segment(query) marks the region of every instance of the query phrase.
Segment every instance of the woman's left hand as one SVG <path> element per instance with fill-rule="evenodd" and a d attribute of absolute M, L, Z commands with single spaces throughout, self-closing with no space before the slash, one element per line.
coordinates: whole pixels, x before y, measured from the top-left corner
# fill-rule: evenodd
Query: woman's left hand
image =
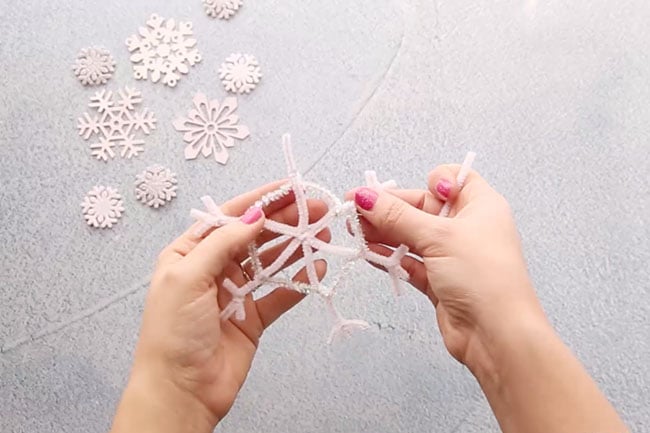
<path fill-rule="evenodd" d="M 262 229 L 265 217 L 261 209 L 251 206 L 265 194 L 278 188 L 283 182 L 276 182 L 237 197 L 220 207 L 226 215 L 243 215 L 240 220 L 216 229 L 203 238 L 195 236 L 195 225 L 165 248 L 160 255 L 145 304 L 141 331 L 135 354 L 133 369 L 113 424 L 113 432 L 211 432 L 232 406 L 236 396 L 246 378 L 263 331 L 279 317 L 302 299 L 304 295 L 286 288 L 280 288 L 257 300 L 248 295 L 245 300 L 246 319 L 220 321 L 220 312 L 232 298 L 222 285 L 224 279 L 228 278 L 241 287 L 247 280 L 240 265 L 247 257 L 247 247 L 252 241 L 260 246 L 278 236 Z M 293 194 L 269 205 L 265 210 L 271 219 L 291 225 L 297 224 L 298 214 Z M 261 250 L 262 265 L 268 265 L 285 249 L 286 242 Z M 319 200 L 308 200 L 310 222 L 318 220 L 327 210 L 325 203 Z M 320 279 L 325 275 L 326 263 L 321 261 L 316 265 Z M 304 268 L 293 278 L 297 281 L 308 282 Z M 325 229 L 317 237 L 329 242 L 330 233 Z M 302 257 L 297 251 L 287 263 L 286 267 Z M 246 269 L 249 276 L 253 269 Z"/>

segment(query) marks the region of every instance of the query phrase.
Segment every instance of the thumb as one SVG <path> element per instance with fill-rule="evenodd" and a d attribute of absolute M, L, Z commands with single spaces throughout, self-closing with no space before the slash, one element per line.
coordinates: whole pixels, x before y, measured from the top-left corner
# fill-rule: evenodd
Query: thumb
<path fill-rule="evenodd" d="M 363 187 L 355 191 L 354 200 L 361 215 L 373 228 L 373 241 L 391 245 L 404 244 L 412 251 L 423 256 L 431 252 L 433 247 L 437 244 L 441 230 L 446 226 L 448 220 L 432 215 L 421 210 L 404 201 L 400 198 L 381 189 L 377 190 Z"/>
<path fill-rule="evenodd" d="M 186 257 L 186 264 L 193 275 L 204 275 L 216 278 L 221 274 L 231 260 L 246 249 L 262 231 L 265 217 L 261 207 L 250 207 L 239 220 L 230 223 L 215 230 L 199 243 Z"/>

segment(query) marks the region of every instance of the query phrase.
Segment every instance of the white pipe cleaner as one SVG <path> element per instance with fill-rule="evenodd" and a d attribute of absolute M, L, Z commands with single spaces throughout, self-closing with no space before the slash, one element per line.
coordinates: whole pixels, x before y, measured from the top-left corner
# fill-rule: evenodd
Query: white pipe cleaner
<path fill-rule="evenodd" d="M 334 326 L 329 338 L 330 342 L 357 329 L 365 329 L 369 326 L 365 321 L 345 319 L 334 306 L 333 298 L 355 264 L 359 261 L 367 261 L 385 268 L 390 276 L 394 293 L 400 294 L 401 280 L 408 280 L 408 274 L 401 264 L 401 260 L 408 252 L 408 248 L 402 244 L 389 256 L 383 256 L 369 250 L 363 235 L 354 203 L 350 201 L 342 202 L 331 192 L 316 184 L 304 181 L 295 164 L 289 135 L 285 134 L 282 139 L 289 179 L 288 183 L 262 197 L 255 205 L 264 207 L 290 193 L 294 192 L 299 218 L 297 227 L 266 219 L 263 228 L 291 240 L 286 248 L 271 264 L 264 268 L 261 264 L 257 247 L 253 244 L 249 246 L 249 256 L 253 266 L 254 274 L 248 282 L 239 288 L 231 279 L 224 280 L 223 287 L 232 294 L 232 300 L 221 312 L 221 320 L 229 320 L 233 315 L 236 320 L 244 320 L 246 316 L 244 305 L 245 296 L 264 285 L 275 287 L 286 287 L 306 294 L 315 293 L 321 297 L 334 321 Z M 202 197 L 205 211 L 192 209 L 191 216 L 202 223 L 197 232 L 202 235 L 213 227 L 219 227 L 233 221 L 237 218 L 225 215 L 210 197 Z M 318 233 L 340 219 L 347 221 L 351 229 L 352 247 L 322 241 L 315 237 Z M 330 269 L 328 273 L 336 273 L 331 286 L 319 281 L 315 265 L 317 251 L 321 255 L 341 256 L 346 262 L 338 271 Z M 290 278 L 277 275 L 291 255 L 299 249 L 303 252 L 301 263 L 307 271 L 308 283 L 293 282 Z M 328 212 L 319 220 L 310 224 L 307 202 L 308 195 L 321 199 L 328 205 Z M 368 170 L 365 174 L 367 185 L 374 188 L 394 188 L 398 185 L 393 181 L 380 183 L 375 172 Z"/>
<path fill-rule="evenodd" d="M 472 152 L 468 152 L 462 165 L 458 173 L 456 181 L 460 189 L 462 189 L 471 169 L 477 153 Z M 441 209 L 438 215 L 442 217 L 446 217 L 449 215 L 451 208 L 451 204 L 448 200 Z"/>

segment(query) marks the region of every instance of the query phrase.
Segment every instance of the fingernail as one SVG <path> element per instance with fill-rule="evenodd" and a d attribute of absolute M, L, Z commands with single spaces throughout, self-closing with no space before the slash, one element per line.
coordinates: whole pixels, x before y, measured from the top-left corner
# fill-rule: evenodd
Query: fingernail
<path fill-rule="evenodd" d="M 364 210 L 368 211 L 372 209 L 376 202 L 378 197 L 378 193 L 372 189 L 363 187 L 359 189 L 355 192 L 355 203 Z"/>
<path fill-rule="evenodd" d="M 240 219 L 243 223 L 248 224 L 252 224 L 259 220 L 262 217 L 263 213 L 262 209 L 259 207 L 250 207 Z"/>
<path fill-rule="evenodd" d="M 447 198 L 448 198 L 451 191 L 452 183 L 445 179 L 440 179 L 436 185 L 436 189 L 439 194 L 446 199 Z"/>

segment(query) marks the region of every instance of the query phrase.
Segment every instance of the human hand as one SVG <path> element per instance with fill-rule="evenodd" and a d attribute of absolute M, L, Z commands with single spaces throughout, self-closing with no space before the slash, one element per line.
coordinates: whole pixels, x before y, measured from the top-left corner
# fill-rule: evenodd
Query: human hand
<path fill-rule="evenodd" d="M 448 351 L 458 360 L 470 367 L 486 359 L 489 343 L 500 327 L 507 327 L 517 317 L 523 320 L 545 322 L 545 318 L 528 277 L 517 231 L 507 201 L 474 171 L 470 173 L 461 192 L 455 181 L 460 165 L 439 166 L 428 175 L 428 190 L 380 189 L 358 188 L 348 192 L 345 198 L 356 200 L 363 230 L 371 250 L 388 256 L 391 248 L 405 243 L 418 258 L 405 257 L 401 264 L 409 272 L 409 282 L 429 297 L 435 306 L 439 328 Z M 452 204 L 450 218 L 437 217 L 440 210 L 447 201 Z"/>
<path fill-rule="evenodd" d="M 448 351 L 471 370 L 479 382 L 504 433 L 519 432 L 619 432 L 628 431 L 621 419 L 580 363 L 555 333 L 545 317 L 528 276 L 518 234 L 507 202 L 475 172 L 470 173 L 461 192 L 454 181 L 460 166 L 439 166 L 429 175 L 428 190 L 376 190 L 361 188 L 348 192 L 347 198 L 354 198 L 361 216 L 362 228 L 372 250 L 385 255 L 390 254 L 390 248 L 405 243 L 418 258 L 404 257 L 401 265 L 408 271 L 411 283 L 429 297 L 435 306 L 439 328 Z M 451 204 L 450 219 L 437 216 L 446 201 Z"/>
<path fill-rule="evenodd" d="M 283 182 L 277 182 L 237 197 L 220 207 L 226 215 L 243 215 L 240 220 L 214 230 L 203 238 L 196 237 L 196 224 L 164 249 L 160 254 L 145 304 L 141 332 L 136 349 L 132 373 L 114 422 L 113 432 L 139 431 L 158 431 L 211 432 L 231 407 L 248 373 L 261 335 L 270 324 L 302 299 L 305 295 L 286 288 L 280 288 L 255 301 L 250 294 L 245 299 L 245 321 L 220 321 L 220 311 L 232 297 L 222 286 L 223 279 L 229 278 L 239 286 L 246 282 L 240 263 L 247 257 L 247 246 L 254 241 L 260 246 L 276 238 L 277 234 L 263 230 L 264 214 L 260 208 L 251 207 L 261 196 L 279 187 Z M 290 194 L 264 208 L 270 219 L 296 226 L 298 216 L 295 198 Z M 265 267 L 286 248 L 286 242 L 261 250 L 260 259 Z M 319 200 L 308 200 L 310 223 L 321 218 L 327 210 L 325 203 Z M 320 261 L 315 263 L 319 279 L 325 275 L 325 262 Z M 308 282 L 304 268 L 293 278 L 297 281 Z M 287 267 L 301 258 L 298 251 L 286 262 Z M 326 229 L 317 235 L 322 240 L 329 241 L 330 233 Z M 246 273 L 252 276 L 253 270 L 249 266 Z"/>

